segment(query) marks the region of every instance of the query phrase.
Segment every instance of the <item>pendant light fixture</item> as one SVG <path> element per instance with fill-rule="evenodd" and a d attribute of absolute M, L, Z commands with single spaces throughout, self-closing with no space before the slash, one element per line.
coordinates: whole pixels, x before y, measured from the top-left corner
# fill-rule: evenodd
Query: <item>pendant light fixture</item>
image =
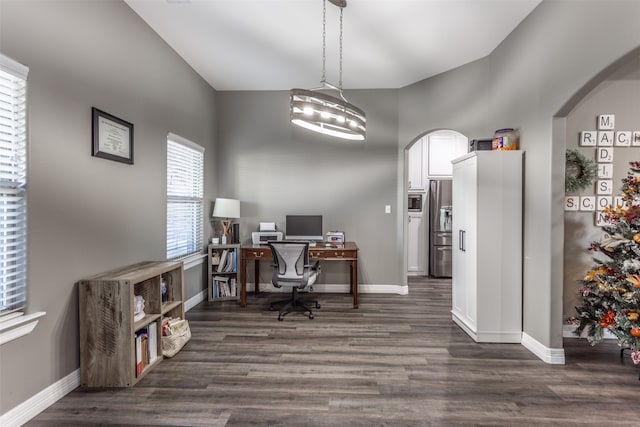
<path fill-rule="evenodd" d="M 342 92 L 342 57 L 343 11 L 347 4 L 346 0 L 328 0 L 340 8 L 339 82 L 337 86 L 326 82 L 326 0 L 323 0 L 323 16 L 322 77 L 320 87 L 309 89 L 301 89 L 295 88 L 290 90 L 290 119 L 292 123 L 313 131 L 340 138 L 351 140 L 364 140 L 366 133 L 366 117 L 364 112 L 347 101 Z M 323 91 L 337 91 L 338 97 L 333 96 Z"/>

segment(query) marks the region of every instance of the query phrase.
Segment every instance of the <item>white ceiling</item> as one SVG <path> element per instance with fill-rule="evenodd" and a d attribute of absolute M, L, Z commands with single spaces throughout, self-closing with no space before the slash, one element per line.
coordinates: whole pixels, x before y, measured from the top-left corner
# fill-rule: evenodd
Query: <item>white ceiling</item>
<path fill-rule="evenodd" d="M 216 90 L 287 90 L 293 87 L 310 88 L 319 86 L 322 74 L 322 0 L 124 0 L 128 5 Z M 344 10 L 343 35 L 343 89 L 400 88 L 486 56 L 539 4 L 541 0 L 348 0 Z M 327 37 L 326 76 L 328 82 L 338 85 L 339 8 L 327 1 Z"/>

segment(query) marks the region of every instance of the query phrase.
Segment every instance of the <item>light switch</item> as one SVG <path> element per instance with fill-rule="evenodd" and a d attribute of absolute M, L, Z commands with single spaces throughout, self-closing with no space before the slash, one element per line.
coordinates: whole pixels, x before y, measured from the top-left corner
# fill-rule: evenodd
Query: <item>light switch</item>
<path fill-rule="evenodd" d="M 391 205 L 385 205 L 385 212 L 386 214 L 390 214 L 391 212 Z"/>

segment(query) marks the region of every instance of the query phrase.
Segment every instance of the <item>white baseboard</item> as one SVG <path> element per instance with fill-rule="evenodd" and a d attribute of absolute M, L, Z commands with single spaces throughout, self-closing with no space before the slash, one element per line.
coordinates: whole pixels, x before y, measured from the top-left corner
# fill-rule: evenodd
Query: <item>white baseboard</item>
<path fill-rule="evenodd" d="M 568 324 L 564 324 L 563 327 L 563 338 L 586 338 L 587 334 L 583 331 L 583 333 L 579 336 L 574 333 L 576 326 Z M 607 330 L 604 330 L 604 339 L 618 339 L 614 334 Z"/>
<path fill-rule="evenodd" d="M 67 394 L 80 386 L 80 370 L 77 369 L 65 377 L 49 386 L 32 397 L 0 416 L 0 425 L 7 427 L 18 427 L 24 424 L 33 418 Z"/>
<path fill-rule="evenodd" d="M 563 348 L 550 348 L 545 346 L 526 333 L 522 333 L 522 345 L 547 364 L 565 364 L 565 354 Z"/>
<path fill-rule="evenodd" d="M 190 310 L 195 306 L 206 299 L 207 297 L 207 289 L 203 290 L 186 301 L 185 300 L 184 306 L 185 312 L 189 311 Z"/>
<path fill-rule="evenodd" d="M 507 332 L 501 331 L 474 331 L 460 315 L 453 310 L 452 311 L 452 320 L 471 337 L 475 341 L 481 343 L 521 343 L 522 339 L 522 332 L 518 331 Z"/>

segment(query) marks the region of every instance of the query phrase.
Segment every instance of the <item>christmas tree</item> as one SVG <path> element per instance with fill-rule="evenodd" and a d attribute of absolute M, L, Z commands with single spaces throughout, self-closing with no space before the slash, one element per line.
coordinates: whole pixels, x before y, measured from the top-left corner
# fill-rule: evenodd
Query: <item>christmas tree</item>
<path fill-rule="evenodd" d="M 577 315 L 574 319 L 577 326 L 575 333 L 581 336 L 585 333 L 589 342 L 594 345 L 602 341 L 606 329 L 616 336 L 621 347 L 630 349 L 633 363 L 640 364 L 640 176 L 640 161 L 630 162 L 630 172 L 622 181 L 623 204 L 615 207 L 611 206 L 604 211 L 607 226 L 603 227 L 606 233 L 600 241 L 592 243 L 589 250 L 605 256 L 594 257 L 595 264 L 582 280 L 579 290 L 582 300 L 582 305 L 576 307 Z"/>

